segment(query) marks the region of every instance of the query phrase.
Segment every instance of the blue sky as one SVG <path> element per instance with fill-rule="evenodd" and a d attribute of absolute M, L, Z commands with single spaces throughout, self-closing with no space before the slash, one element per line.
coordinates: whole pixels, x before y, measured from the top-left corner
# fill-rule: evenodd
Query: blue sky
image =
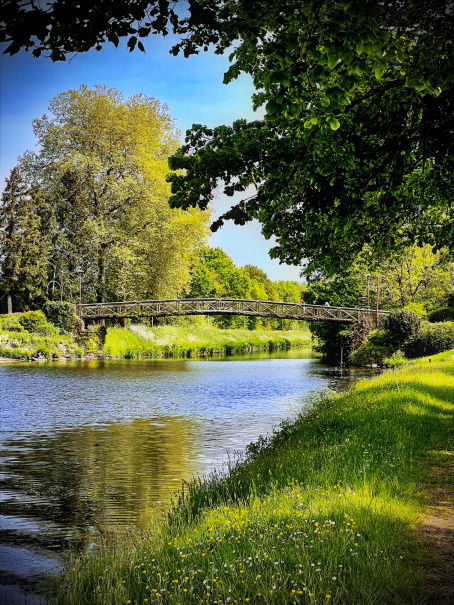
<path fill-rule="evenodd" d="M 168 51 L 172 43 L 172 36 L 166 38 L 154 37 L 146 41 L 146 55 L 137 51 L 129 53 L 124 44 L 117 49 L 109 44 L 100 52 L 93 51 L 73 57 L 70 61 L 54 63 L 45 58 L 34 59 L 30 53 L 20 53 L 12 57 L 2 55 L 0 61 L 0 139 L 0 171 L 1 187 L 19 156 L 27 149 L 34 149 L 35 143 L 31 120 L 44 114 L 51 99 L 62 91 L 85 84 L 89 86 L 100 83 L 119 90 L 127 97 L 139 93 L 154 97 L 167 104 L 181 134 L 194 123 L 202 123 L 211 126 L 230 123 L 239 118 L 254 119 L 258 116 L 252 111 L 251 98 L 253 87 L 249 77 L 243 76 L 227 86 L 222 84 L 223 74 L 228 65 L 227 58 L 210 52 L 188 58 L 171 56 Z M 242 227 L 228 223 L 211 238 L 211 246 L 220 246 L 233 258 L 237 265 L 254 264 L 264 269 L 271 279 L 299 279 L 300 268 L 283 265 L 269 258 L 268 251 L 272 244 L 261 235 L 259 223 L 254 222 Z M 231 206 L 231 199 L 219 194 L 213 206 L 216 215 Z"/>

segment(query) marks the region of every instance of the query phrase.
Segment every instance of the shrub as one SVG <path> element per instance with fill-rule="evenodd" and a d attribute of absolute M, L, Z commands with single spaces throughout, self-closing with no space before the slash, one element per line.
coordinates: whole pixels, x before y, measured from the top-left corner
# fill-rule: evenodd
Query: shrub
<path fill-rule="evenodd" d="M 368 335 L 368 342 L 372 345 L 380 347 L 392 347 L 392 340 L 389 334 L 386 330 L 372 330 Z"/>
<path fill-rule="evenodd" d="M 386 316 L 383 325 L 384 329 L 388 332 L 390 342 L 396 347 L 403 345 L 407 340 L 417 335 L 420 329 L 420 319 L 417 314 L 409 311 L 402 310 L 400 311 L 395 311 Z"/>
<path fill-rule="evenodd" d="M 26 330 L 30 332 L 37 332 L 39 328 L 45 327 L 47 323 L 46 318 L 42 311 L 29 311 L 20 314 L 19 318 L 19 322 L 24 328 Z"/>
<path fill-rule="evenodd" d="M 454 322 L 442 322 L 437 324 L 424 323 L 420 333 L 412 337 L 404 346 L 404 351 L 407 357 L 420 357 L 439 353 L 454 348 Z"/>
<path fill-rule="evenodd" d="M 36 356 L 41 357 L 39 356 L 44 357 L 48 360 L 52 358 L 52 354 L 48 346 L 44 345 L 40 345 L 36 350 L 34 354 Z"/>
<path fill-rule="evenodd" d="M 385 358 L 391 354 L 392 350 L 389 346 L 385 346 L 375 345 L 369 342 L 365 342 L 352 354 L 351 360 L 354 365 L 363 366 L 374 364 L 381 365 L 384 363 Z"/>
<path fill-rule="evenodd" d="M 384 359 L 384 363 L 386 366 L 395 367 L 400 367 L 407 364 L 407 360 L 404 354 L 401 350 L 397 350 L 397 351 L 393 353 L 389 358 Z"/>
<path fill-rule="evenodd" d="M 55 326 L 67 332 L 69 332 L 73 330 L 77 322 L 76 308 L 74 304 L 68 302 L 50 301 L 46 301 L 43 308 L 44 313 L 48 320 Z"/>
<path fill-rule="evenodd" d="M 454 291 L 453 291 L 449 293 L 447 297 L 447 306 L 450 307 L 454 307 Z"/>
<path fill-rule="evenodd" d="M 449 321 L 454 321 L 454 307 L 442 307 L 431 312 L 428 316 L 429 322 L 434 323 Z"/>
<path fill-rule="evenodd" d="M 31 358 L 31 352 L 29 351 L 18 348 L 13 349 L 7 348 L 0 348 L 0 357 L 10 358 L 15 359 L 27 359 L 27 360 Z"/>

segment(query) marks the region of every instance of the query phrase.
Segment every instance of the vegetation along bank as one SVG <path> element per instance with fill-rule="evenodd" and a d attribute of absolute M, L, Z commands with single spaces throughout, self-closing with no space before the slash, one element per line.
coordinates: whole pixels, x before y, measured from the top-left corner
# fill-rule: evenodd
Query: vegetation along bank
<path fill-rule="evenodd" d="M 169 325 L 151 327 L 144 325 L 131 325 L 127 328 L 112 327 L 108 328 L 104 345 L 97 328 L 78 335 L 67 330 L 66 316 L 51 316 L 53 323 L 39 310 L 0 316 L 0 358 L 21 360 L 78 358 L 98 356 L 134 358 L 149 357 L 173 357 L 180 356 L 230 354 L 259 350 L 271 350 L 296 346 L 311 345 L 311 335 L 307 328 L 296 330 L 259 330 L 223 329 L 215 327 L 197 327 L 193 322 L 187 326 Z M 49 310 L 73 309 L 72 305 L 49 303 L 46 308 L 49 315 Z"/>
<path fill-rule="evenodd" d="M 226 476 L 214 475 L 188 486 L 159 531 L 77 560 L 64 580 L 60 595 L 60 603 L 185 603 L 290 603 L 443 603 L 444 583 L 432 590 L 429 580 L 438 564 L 437 554 L 423 538 L 417 527 L 427 508 L 428 496 L 440 484 L 446 488 L 447 465 L 453 442 L 452 426 L 454 375 L 454 349 L 429 359 L 425 358 L 361 383 L 344 395 L 327 395 L 314 404 L 309 413 L 282 427 L 273 436 L 249 446 L 246 458 L 231 467 Z"/>

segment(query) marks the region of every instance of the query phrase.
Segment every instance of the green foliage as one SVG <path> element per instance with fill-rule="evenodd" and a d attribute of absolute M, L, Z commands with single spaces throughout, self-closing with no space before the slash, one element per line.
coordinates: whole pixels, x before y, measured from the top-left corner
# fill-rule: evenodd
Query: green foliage
<path fill-rule="evenodd" d="M 45 316 L 42 311 L 28 311 L 20 314 L 19 319 L 19 323 L 27 330 L 31 332 L 36 332 L 40 328 L 47 325 L 47 321 Z"/>
<path fill-rule="evenodd" d="M 418 302 L 412 302 L 405 305 L 404 310 L 409 312 L 414 313 L 421 319 L 426 318 L 427 316 L 427 312 L 423 304 Z"/>
<path fill-rule="evenodd" d="M 0 211 L 0 286 L 13 294 L 13 305 L 42 306 L 44 297 L 74 300 L 81 291 L 84 301 L 170 298 L 179 295 L 188 283 L 190 268 L 197 253 L 206 240 L 209 215 L 193 208 L 190 212 L 171 210 L 167 202 L 170 192 L 166 177 L 168 171 L 167 158 L 177 147 L 177 137 L 173 121 L 164 105 L 155 99 L 139 95 L 126 99 L 117 91 L 99 85 L 92 89 L 82 86 L 77 90 L 70 90 L 60 94 L 51 101 L 48 114 L 34 121 L 38 152 L 26 152 L 13 172 Z M 69 325 L 62 317 L 55 319 Z"/>
<path fill-rule="evenodd" d="M 420 318 L 414 313 L 403 310 L 401 311 L 395 311 L 386 316 L 383 325 L 384 329 L 388 332 L 390 340 L 394 346 L 398 347 L 404 344 L 409 339 L 417 335 L 420 328 Z"/>
<path fill-rule="evenodd" d="M 192 272 L 189 297 L 214 297 L 281 301 L 299 303 L 301 298 L 301 283 L 290 281 L 284 281 L 272 282 L 261 268 L 251 265 L 246 265 L 239 269 L 230 257 L 220 248 L 204 248 L 200 252 Z M 244 318 L 225 315 L 212 318 L 214 325 L 222 327 L 244 327 Z M 264 319 L 251 317 L 246 319 L 249 329 L 256 329 L 264 324 Z M 282 323 L 278 320 L 270 320 L 270 326 L 276 329 L 282 329 Z M 284 322 L 284 329 L 291 328 L 289 320 Z"/>
<path fill-rule="evenodd" d="M 384 347 L 388 347 L 392 346 L 393 342 L 391 337 L 389 333 L 385 330 L 380 330 L 376 329 L 369 332 L 367 339 L 370 344 L 375 346 Z"/>
<path fill-rule="evenodd" d="M 23 310 L 37 305 L 43 300 L 45 287 L 47 279 L 47 236 L 44 232 L 44 226 L 39 211 L 41 200 L 38 188 L 32 188 L 25 181 L 23 173 L 17 167 L 12 170 L 3 193 L 0 208 L 0 291 L 11 296 L 14 310 Z"/>
<path fill-rule="evenodd" d="M 60 334 L 60 330 L 48 322 L 42 311 L 31 311 L 7 315 L 0 315 L 0 340 L 1 356 L 19 359 L 46 358 L 46 359 L 66 357 L 81 357 L 83 353 L 82 349 L 76 344 L 72 336 Z"/>
<path fill-rule="evenodd" d="M 375 344 L 369 341 L 367 341 L 359 346 L 357 350 L 352 353 L 351 361 L 354 365 L 365 366 L 374 364 L 378 365 L 382 365 L 385 363 L 385 359 L 391 354 L 392 350 L 390 346 Z"/>
<path fill-rule="evenodd" d="M 244 120 L 212 128 L 196 123 L 186 134 L 185 144 L 171 158 L 170 167 L 182 171 L 171 175 L 174 208 L 207 207 L 222 180 L 226 196 L 241 192 L 245 197 L 212 224 L 215 230 L 227 219 L 241 225 L 254 218 L 262 222 L 264 235 L 278 240 L 271 254 L 284 262 L 297 264 L 308 258 L 308 271 L 321 267 L 332 274 L 346 268 L 367 242 L 380 260 L 416 241 L 449 245 L 452 240 L 451 202 L 452 122 L 446 117 L 453 112 L 451 42 L 453 35 L 447 0 L 433 3 L 391 1 L 386 6 L 357 0 L 348 3 L 312 2 L 276 4 L 270 0 L 257 7 L 255 3 L 203 3 L 213 6 L 212 22 L 193 23 L 189 28 L 196 46 L 203 40 L 212 40 L 220 52 L 232 45 L 231 66 L 223 78 L 227 84 L 244 72 L 252 77 L 256 90 L 254 108 L 264 106 L 265 118 L 248 123 Z M 250 186 L 256 186 L 256 196 L 249 195 Z M 188 49 L 187 38 L 179 46 Z"/>
<path fill-rule="evenodd" d="M 407 365 L 408 362 L 404 354 L 401 350 L 397 350 L 389 357 L 384 359 L 384 364 L 387 366 L 397 368 L 397 367 L 401 367 Z"/>
<path fill-rule="evenodd" d="M 454 307 L 443 307 L 433 311 L 429 314 L 427 318 L 429 322 L 434 323 L 446 321 L 454 321 Z"/>
<path fill-rule="evenodd" d="M 413 358 L 436 354 L 454 348 L 454 322 L 444 322 L 435 324 L 424 323 L 419 333 L 408 340 L 403 347 L 407 357 Z"/>
<path fill-rule="evenodd" d="M 296 263 L 309 258 L 309 268 L 323 267 L 332 273 L 347 265 L 367 242 L 382 259 L 416 239 L 439 246 L 452 242 L 452 141 L 453 85 L 452 52 L 453 27 L 449 0 L 417 1 L 388 0 L 387 4 L 354 0 L 347 3 L 283 0 L 225 2 L 219 0 L 189 1 L 178 10 L 166 0 L 135 2 L 133 12 L 125 2 L 109 3 L 108 9 L 79 6 L 76 20 L 62 0 L 55 0 L 50 7 L 27 6 L 8 0 L 5 20 L 0 31 L 0 41 L 8 41 L 7 54 L 31 48 L 36 56 L 48 50 L 52 60 L 64 60 L 67 53 L 101 48 L 107 39 L 117 46 L 121 37 L 128 36 L 127 47 L 145 50 L 140 38 L 172 31 L 179 36 L 170 52 L 187 56 L 213 45 L 216 53 L 229 53 L 230 67 L 224 75 L 225 84 L 245 73 L 252 78 L 256 91 L 253 97 L 253 109 L 264 107 L 265 118 L 248 123 L 244 120 L 212 129 L 196 123 L 186 134 L 185 144 L 171 158 L 171 176 L 174 208 L 208 207 L 221 180 L 228 196 L 257 186 L 257 195 L 241 200 L 214 223 L 214 229 L 230 218 L 240 225 L 254 218 L 262 222 L 265 237 L 275 236 L 278 242 L 272 253 L 282 261 Z"/>
<path fill-rule="evenodd" d="M 52 323 L 55 326 L 66 332 L 72 331 L 75 327 L 77 318 L 75 305 L 69 302 L 51 301 L 46 301 L 43 307 L 43 311 L 48 321 Z"/>
<path fill-rule="evenodd" d="M 377 269 L 381 286 L 381 306 L 386 303 L 388 307 L 403 307 L 408 310 L 416 312 L 420 317 L 425 316 L 425 308 L 433 308 L 442 305 L 451 286 L 451 275 L 454 268 L 451 255 L 448 249 L 434 251 L 431 245 L 420 246 L 412 245 L 382 261 Z"/>
<path fill-rule="evenodd" d="M 215 474 L 187 485 L 165 525 L 145 536 L 88 554 L 72 564 L 58 596 L 61 604 L 143 603 L 145 599 L 190 605 L 211 602 L 268 603 L 272 604 L 317 603 L 382 605 L 414 602 L 429 603 L 427 557 L 422 543 L 414 530 L 414 522 L 424 514 L 427 506 L 426 492 L 433 488 L 433 467 L 449 468 L 449 452 L 452 448 L 453 380 L 453 357 L 429 364 L 424 359 L 424 369 L 410 366 L 358 384 L 355 389 L 341 396 L 323 397 L 307 413 L 249 447 L 249 456 L 231 465 L 227 473 Z"/>
<path fill-rule="evenodd" d="M 33 354 L 28 350 L 17 348 L 0 347 L 0 357 L 15 359 L 20 360 L 28 360 L 32 358 Z"/>
<path fill-rule="evenodd" d="M 10 314 L 0 315 L 0 330 L 20 332 L 24 330 L 24 326 L 20 323 L 19 319 L 22 314 L 16 313 Z"/>

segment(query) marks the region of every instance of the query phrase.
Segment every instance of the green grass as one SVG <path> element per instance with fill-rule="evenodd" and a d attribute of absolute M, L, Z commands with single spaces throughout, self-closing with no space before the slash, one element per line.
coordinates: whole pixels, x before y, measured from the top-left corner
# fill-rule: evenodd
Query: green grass
<path fill-rule="evenodd" d="M 6 315 L 0 315 L 0 357 L 22 360 L 28 360 L 36 358 L 43 358 L 47 359 L 67 357 L 79 357 L 83 356 L 83 351 L 69 334 L 61 334 L 60 330 L 45 320 L 44 316 L 39 317 L 39 321 L 35 324 L 26 320 L 29 313 L 17 313 Z"/>
<path fill-rule="evenodd" d="M 159 326 L 152 329 L 141 325 L 133 325 L 130 329 L 112 328 L 108 329 L 104 351 L 107 356 L 135 358 L 145 356 L 180 356 L 226 354 L 242 352 L 253 349 L 272 349 L 300 345 L 309 345 L 311 341 L 311 334 L 307 329 L 287 331 L 224 329 L 201 327 Z"/>
<path fill-rule="evenodd" d="M 353 390 L 340 396 L 323 396 L 308 414 L 281 428 L 273 437 L 250 446 L 246 459 L 232 466 L 228 474 L 192 483 L 174 506 L 160 530 L 81 558 L 72 565 L 60 594 L 61 604 L 168 603 L 176 604 L 225 603 L 324 603 L 377 605 L 430 602 L 425 594 L 426 552 L 414 528 L 425 509 L 425 492 L 430 484 L 432 464 L 452 452 L 452 418 L 454 407 L 454 350 L 423 360 L 357 384 Z"/>

